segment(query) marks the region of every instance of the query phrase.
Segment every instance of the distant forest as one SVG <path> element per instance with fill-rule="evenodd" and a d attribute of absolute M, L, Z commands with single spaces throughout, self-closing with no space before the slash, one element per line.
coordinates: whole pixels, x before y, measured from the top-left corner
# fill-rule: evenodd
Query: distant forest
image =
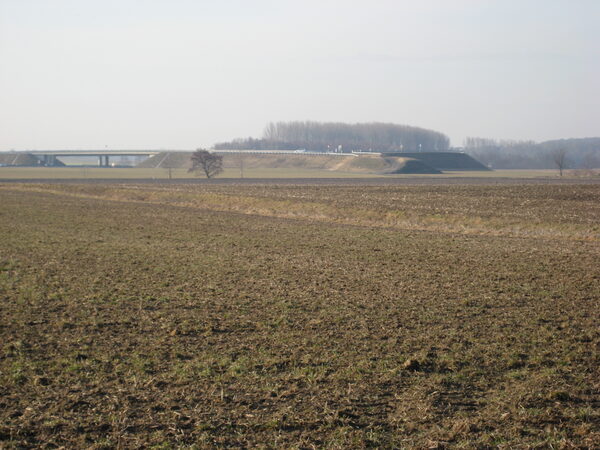
<path fill-rule="evenodd" d="M 246 138 L 215 144 L 213 149 L 220 150 L 226 149 L 239 150 L 271 150 L 275 149 L 288 150 L 304 149 L 308 151 L 342 151 L 346 152 L 355 151 L 403 151 L 407 152 L 424 151 L 448 151 L 450 142 L 449 138 L 442 133 L 417 127 L 387 123 L 359 123 L 355 124 L 337 123 L 326 123 L 310 121 L 297 121 L 293 122 L 274 122 L 267 125 L 261 139 Z"/>
<path fill-rule="evenodd" d="M 576 169 L 587 169 L 600 168 L 600 138 L 562 139 L 538 143 L 531 141 L 515 141 L 497 140 L 473 137 L 468 137 L 464 143 L 464 148 L 467 153 L 493 169 L 551 169 L 556 167 L 553 158 L 553 153 L 562 149 L 566 150 L 567 168 Z"/>
<path fill-rule="evenodd" d="M 417 127 L 388 123 L 360 123 L 352 124 L 332 122 L 295 121 L 291 122 L 272 122 L 267 125 L 261 138 L 242 138 L 215 144 L 213 148 L 217 150 L 296 150 L 301 149 L 320 152 L 334 151 L 417 152 L 449 151 L 450 147 L 450 140 L 444 133 Z M 464 143 L 464 151 L 493 169 L 551 169 L 556 168 L 552 154 L 561 149 L 566 150 L 567 168 L 578 169 L 600 168 L 600 138 L 565 139 L 542 142 L 505 140 L 498 140 L 475 137 L 467 137 Z"/>

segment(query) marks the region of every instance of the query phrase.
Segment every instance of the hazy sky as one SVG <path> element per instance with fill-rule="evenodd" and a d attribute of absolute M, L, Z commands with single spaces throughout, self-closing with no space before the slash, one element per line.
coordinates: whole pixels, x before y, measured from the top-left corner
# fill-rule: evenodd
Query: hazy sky
<path fill-rule="evenodd" d="M 319 0 L 0 0 L 0 150 L 65 148 L 194 148 L 237 137 L 260 136 L 267 121 L 304 120 L 359 122 L 381 121 L 420 126 L 445 132 L 456 146 L 467 136 L 539 140 L 600 135 L 600 0 Z"/>

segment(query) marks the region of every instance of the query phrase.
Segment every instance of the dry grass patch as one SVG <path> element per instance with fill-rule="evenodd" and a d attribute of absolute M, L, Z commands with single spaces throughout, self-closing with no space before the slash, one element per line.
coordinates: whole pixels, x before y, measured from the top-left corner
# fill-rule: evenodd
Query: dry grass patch
<path fill-rule="evenodd" d="M 156 203 L 281 218 L 296 218 L 351 225 L 390 227 L 401 229 L 486 235 L 557 238 L 575 240 L 597 240 L 600 235 L 600 226 L 595 219 L 600 211 L 600 189 L 596 185 L 536 186 L 437 186 L 360 187 L 284 186 L 278 187 L 244 186 L 243 190 L 236 186 L 225 186 L 71 185 L 8 185 L 5 189 L 43 192 L 64 195 L 125 201 Z"/>

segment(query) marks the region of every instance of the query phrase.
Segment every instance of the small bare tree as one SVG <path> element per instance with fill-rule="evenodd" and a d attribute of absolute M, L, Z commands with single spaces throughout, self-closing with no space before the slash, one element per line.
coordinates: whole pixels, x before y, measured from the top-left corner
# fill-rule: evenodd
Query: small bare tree
<path fill-rule="evenodd" d="M 239 167 L 240 171 L 240 178 L 244 178 L 244 170 L 245 158 L 246 156 L 243 151 L 236 155 L 232 158 L 233 162 L 237 163 Z"/>
<path fill-rule="evenodd" d="M 563 171 L 567 166 L 567 160 L 566 158 L 567 152 L 564 148 L 556 150 L 552 154 L 552 158 L 554 163 L 559 171 L 559 174 L 562 178 L 563 172 Z"/>
<path fill-rule="evenodd" d="M 161 167 L 167 169 L 168 177 L 168 179 L 172 179 L 172 169 L 176 169 L 179 166 L 174 153 L 167 153 L 165 158 L 163 159 L 159 165 L 159 167 Z"/>
<path fill-rule="evenodd" d="M 207 178 L 211 178 L 217 175 L 223 171 L 223 157 L 219 155 L 210 152 L 204 149 L 197 149 L 191 156 L 192 165 L 189 170 L 189 172 L 203 172 Z"/>

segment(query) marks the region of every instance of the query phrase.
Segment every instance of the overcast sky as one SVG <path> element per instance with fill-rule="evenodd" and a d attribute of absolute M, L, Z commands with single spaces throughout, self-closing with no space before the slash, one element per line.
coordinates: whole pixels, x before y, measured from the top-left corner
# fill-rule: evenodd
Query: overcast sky
<path fill-rule="evenodd" d="M 566 137 L 600 136 L 600 1 L 596 0 L 302 0 L 0 0 L 0 150 L 18 149 L 119 148 L 172 148 L 191 149 L 238 137 L 259 137 L 268 121 L 307 120 L 357 122 L 383 121 L 431 128 L 446 133 L 456 147 L 466 136 L 542 140 Z"/>

